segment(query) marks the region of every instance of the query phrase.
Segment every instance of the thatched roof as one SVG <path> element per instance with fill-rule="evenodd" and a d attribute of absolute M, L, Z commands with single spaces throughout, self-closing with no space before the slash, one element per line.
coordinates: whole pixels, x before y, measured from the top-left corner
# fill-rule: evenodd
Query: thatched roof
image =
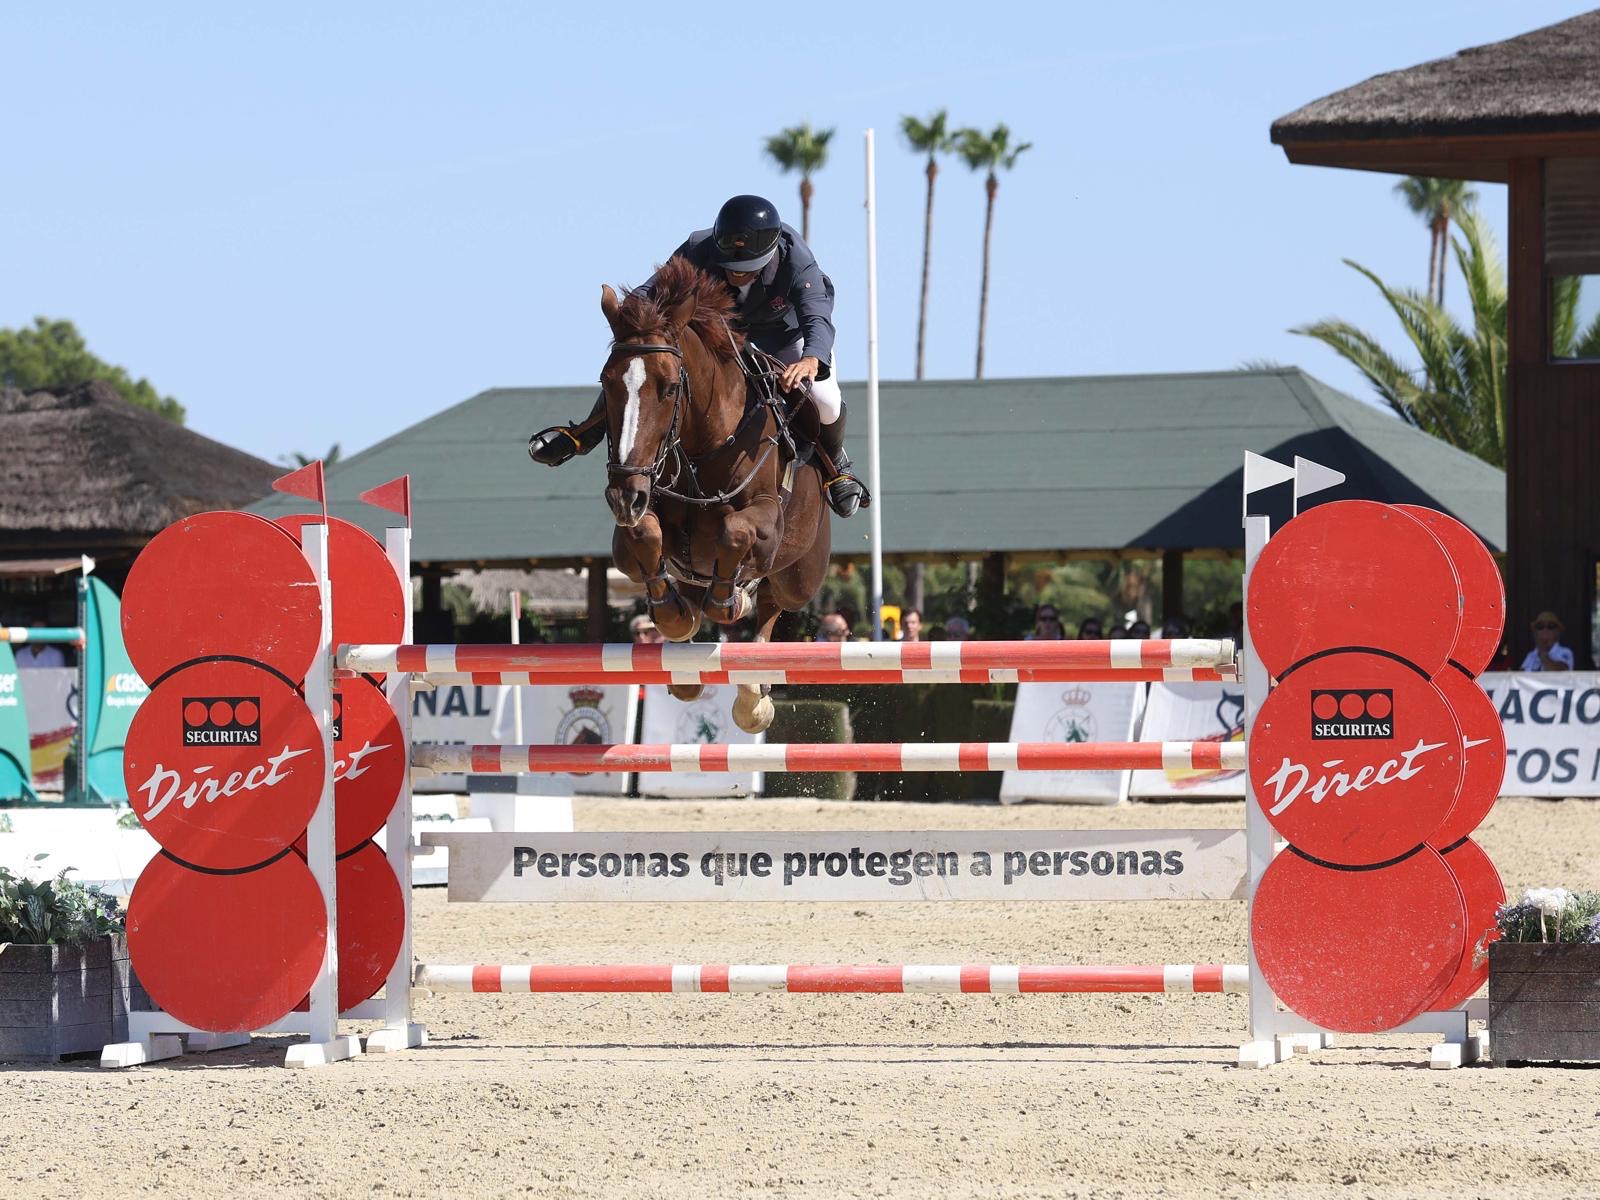
<path fill-rule="evenodd" d="M 0 554 L 17 557 L 42 551 L 81 550 L 92 553 L 139 546 L 172 521 L 203 510 L 240 507 L 263 497 L 283 468 L 217 442 L 124 401 L 111 385 L 97 380 L 62 395 L 0 388 L 0 426 L 6 430 L 6 444 L 0 455 Z"/>
<path fill-rule="evenodd" d="M 1500 42 L 1463 50 L 1455 55 L 1377 76 L 1315 101 L 1277 120 L 1271 127 L 1272 142 L 1282 145 L 1295 142 L 1600 132 L 1600 14 L 1600 9 Z"/>

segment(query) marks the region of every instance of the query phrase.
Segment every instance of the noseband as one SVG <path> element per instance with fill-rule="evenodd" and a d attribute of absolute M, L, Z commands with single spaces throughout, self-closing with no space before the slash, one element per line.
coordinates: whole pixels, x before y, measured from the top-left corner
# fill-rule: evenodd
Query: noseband
<path fill-rule="evenodd" d="M 606 364 L 620 356 L 665 353 L 673 356 L 679 360 L 679 390 L 674 402 L 672 421 L 667 434 L 662 440 L 653 464 L 648 467 L 624 465 L 617 460 L 615 443 L 611 447 L 612 454 L 607 463 L 608 473 L 613 476 L 639 475 L 653 482 L 663 469 L 669 456 L 679 445 L 678 433 L 682 407 L 691 394 L 690 382 L 681 347 L 670 344 L 621 343 L 613 346 Z"/>

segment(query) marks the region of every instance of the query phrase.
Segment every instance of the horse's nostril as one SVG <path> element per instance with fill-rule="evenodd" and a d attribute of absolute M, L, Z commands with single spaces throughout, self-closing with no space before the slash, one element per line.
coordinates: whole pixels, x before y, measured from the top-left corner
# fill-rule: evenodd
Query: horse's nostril
<path fill-rule="evenodd" d="M 630 512 L 636 518 L 643 515 L 649 499 L 643 491 L 636 491 L 630 497 Z"/>

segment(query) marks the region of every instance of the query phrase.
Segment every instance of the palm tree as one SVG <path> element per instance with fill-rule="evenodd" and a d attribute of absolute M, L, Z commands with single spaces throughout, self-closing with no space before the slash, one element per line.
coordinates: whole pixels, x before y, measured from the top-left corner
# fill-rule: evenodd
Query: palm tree
<path fill-rule="evenodd" d="M 1449 227 L 1452 220 L 1475 204 L 1478 195 L 1463 180 L 1426 177 L 1406 177 L 1393 189 L 1404 198 L 1411 212 L 1422 217 L 1430 230 L 1430 255 L 1427 293 L 1438 304 L 1442 305 L 1447 264 L 1446 253 L 1449 243 Z"/>
<path fill-rule="evenodd" d="M 1465 282 L 1474 318 L 1469 329 L 1456 321 L 1435 298 L 1413 289 L 1392 289 L 1372 271 L 1348 259 L 1346 263 L 1369 279 L 1394 311 L 1422 364 L 1419 370 L 1409 370 L 1369 334 L 1342 320 L 1330 319 L 1290 330 L 1323 341 L 1363 373 L 1382 399 L 1404 421 L 1499 467 L 1505 464 L 1507 333 L 1507 295 L 1503 264 L 1491 233 L 1477 213 L 1469 209 L 1454 216 L 1462 236 L 1451 243 Z M 1579 279 L 1560 280 L 1553 292 L 1553 347 L 1557 357 L 1583 358 L 1600 357 L 1600 314 L 1585 328 L 1578 328 Z"/>
<path fill-rule="evenodd" d="M 317 456 L 309 455 L 299 451 L 293 451 L 280 457 L 280 462 L 290 466 L 301 467 L 307 466 L 317 460 Z M 321 459 L 325 467 L 331 467 L 339 462 L 341 457 L 341 448 L 339 443 L 334 443 Z"/>
<path fill-rule="evenodd" d="M 784 173 L 798 171 L 801 176 L 799 191 L 802 208 L 802 237 L 809 243 L 809 218 L 811 201 L 814 191 L 811 176 L 826 164 L 829 142 L 837 129 L 813 130 L 808 121 L 799 125 L 784 129 L 780 134 L 768 137 L 765 141 L 765 152 Z"/>
<path fill-rule="evenodd" d="M 925 174 L 927 182 L 925 213 L 924 246 L 918 323 L 915 379 L 924 379 L 926 318 L 928 304 L 934 193 L 935 183 L 939 170 L 937 155 L 949 153 L 954 147 L 955 135 L 948 127 L 948 111 L 940 108 L 926 122 L 908 114 L 901 118 L 901 130 L 911 150 L 927 155 Z"/>
<path fill-rule="evenodd" d="M 1011 146 L 1008 126 L 999 123 L 988 135 L 974 128 L 963 129 L 957 135 L 956 149 L 972 171 L 987 171 L 985 183 L 987 201 L 983 248 L 979 322 L 975 377 L 982 380 L 983 374 L 993 215 L 998 186 L 997 169 L 1011 170 L 1020 155 L 1033 145 L 1026 142 Z"/>

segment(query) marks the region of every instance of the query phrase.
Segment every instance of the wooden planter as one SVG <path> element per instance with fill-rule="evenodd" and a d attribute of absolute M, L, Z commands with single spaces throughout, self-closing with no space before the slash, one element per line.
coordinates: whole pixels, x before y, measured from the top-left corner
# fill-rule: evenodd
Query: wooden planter
<path fill-rule="evenodd" d="M 99 1051 L 104 1045 L 127 1040 L 127 1015 L 131 1007 L 145 1007 L 141 992 L 131 974 L 126 939 L 119 935 L 78 946 L 58 946 L 9 944 L 0 949 L 0 1062 L 54 1062 L 69 1054 Z"/>
<path fill-rule="evenodd" d="M 1600 944 L 1495 943 L 1489 947 L 1490 1053 L 1495 1064 L 1540 1060 L 1600 1060 Z"/>

